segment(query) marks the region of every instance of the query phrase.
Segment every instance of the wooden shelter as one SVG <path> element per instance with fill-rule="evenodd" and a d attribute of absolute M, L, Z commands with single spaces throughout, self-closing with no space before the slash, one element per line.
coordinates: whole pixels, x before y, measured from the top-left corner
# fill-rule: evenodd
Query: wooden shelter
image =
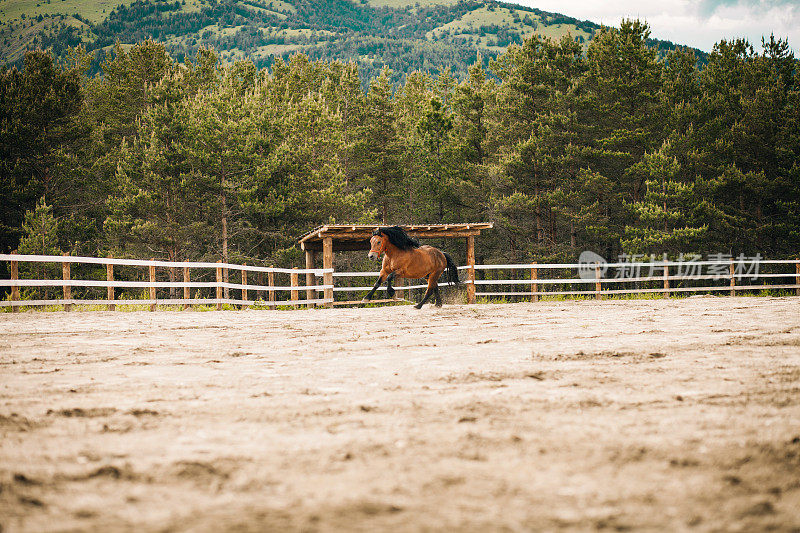
<path fill-rule="evenodd" d="M 383 225 L 347 225 L 334 224 L 320 226 L 308 232 L 299 239 L 301 247 L 305 252 L 306 268 L 315 268 L 316 254 L 321 251 L 323 256 L 323 269 L 333 269 L 333 260 L 335 251 L 368 251 L 370 247 L 369 241 L 374 230 Z M 401 226 L 410 236 L 421 239 L 450 238 L 465 238 L 467 246 L 467 261 L 469 280 L 475 282 L 475 263 L 474 240 L 483 230 L 493 228 L 493 223 L 462 223 L 455 224 L 405 225 Z M 467 289 L 469 303 L 475 303 L 475 284 L 470 282 Z M 333 286 L 333 273 L 325 273 L 324 285 Z M 333 289 L 325 289 L 325 299 L 333 299 Z M 307 285 L 314 285 L 311 273 L 307 275 Z M 313 299 L 312 291 L 308 291 L 307 298 Z"/>

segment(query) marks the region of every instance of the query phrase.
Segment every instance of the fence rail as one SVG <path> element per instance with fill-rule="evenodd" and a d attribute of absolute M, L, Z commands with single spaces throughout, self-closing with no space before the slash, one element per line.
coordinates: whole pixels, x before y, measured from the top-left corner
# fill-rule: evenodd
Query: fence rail
<path fill-rule="evenodd" d="M 327 305 L 333 303 L 331 298 L 299 298 L 300 291 L 321 292 L 334 286 L 325 284 L 299 285 L 299 275 L 323 276 L 332 269 L 291 269 L 226 263 L 194 262 L 183 262 L 66 256 L 27 255 L 13 254 L 0 254 L 0 261 L 11 262 L 11 279 L 0 280 L 0 287 L 11 287 L 10 300 L 0 301 L 0 307 L 10 307 L 14 311 L 23 306 L 44 306 L 63 305 L 65 310 L 71 310 L 73 305 L 107 305 L 109 310 L 114 310 L 117 305 L 149 305 L 151 310 L 155 310 L 157 305 L 214 305 L 219 309 L 225 304 L 243 306 L 262 305 L 273 308 L 278 306 Z M 19 263 L 51 263 L 60 264 L 62 268 L 62 279 L 22 279 L 19 275 Z M 61 287 L 62 299 L 21 299 L 20 287 L 33 288 Z M 71 265 L 105 265 L 106 279 L 76 279 L 72 276 Z M 114 279 L 114 266 L 127 267 L 147 267 L 147 280 Z M 72 288 L 107 288 L 106 298 L 72 298 Z M 137 299 L 126 298 L 116 299 L 116 288 L 125 289 L 149 289 L 149 298 Z M 183 281 L 157 281 L 156 268 L 166 269 L 173 278 L 179 269 L 183 271 Z M 215 281 L 192 281 L 190 270 L 214 270 Z M 158 298 L 157 289 L 183 289 L 183 298 L 170 297 Z M 216 297 L 202 298 L 191 298 L 190 289 L 214 290 Z M 248 283 L 248 272 L 257 274 L 260 278 L 266 273 L 269 283 Z M 275 284 L 275 274 L 288 275 L 290 285 Z M 229 271 L 239 272 L 241 283 L 235 283 L 228 281 Z M 264 294 L 265 299 L 248 299 L 248 291 Z M 275 293 L 290 292 L 289 299 L 279 299 Z M 237 299 L 229 296 L 229 291 L 239 291 L 241 297 Z"/>
<path fill-rule="evenodd" d="M 513 291 L 476 292 L 476 296 L 489 298 L 508 297 L 525 297 L 535 301 L 544 296 L 593 296 L 597 299 L 612 295 L 662 293 L 666 298 L 675 293 L 728 291 L 732 296 L 741 291 L 794 289 L 796 294 L 800 297 L 800 259 L 768 260 L 757 258 L 731 258 L 726 260 L 607 263 L 595 265 L 585 264 L 539 264 L 535 263 L 520 265 L 474 265 L 476 271 L 519 270 L 530 271 L 529 277 L 520 279 L 474 279 L 475 286 L 503 286 L 526 285 L 531 289 L 525 292 Z M 556 270 L 579 271 L 579 277 L 543 278 L 539 273 Z M 778 268 L 795 265 L 791 272 L 764 272 L 759 269 L 765 266 Z M 776 278 L 793 279 L 794 283 L 753 283 L 752 280 L 767 280 Z M 690 282 L 718 281 L 724 284 L 713 284 L 689 285 Z M 593 289 L 573 289 L 575 285 L 594 285 Z M 610 269 L 616 269 L 615 277 L 603 276 Z M 715 273 L 697 273 L 703 267 L 708 267 Z M 632 284 L 636 287 L 614 288 L 620 284 Z M 658 287 L 642 287 L 641 284 L 662 284 Z M 554 286 L 555 290 L 543 290 L 548 286 Z M 649 270 L 648 275 L 641 275 L 642 270 Z M 741 283 L 751 279 L 751 283 Z"/>
<path fill-rule="evenodd" d="M 149 305 L 152 311 L 159 305 L 216 305 L 218 310 L 225 304 L 246 307 L 260 304 L 273 309 L 278 306 L 325 306 L 354 304 L 360 300 L 335 302 L 334 294 L 367 292 L 380 272 L 336 272 L 332 269 L 293 269 L 207 262 L 178 262 L 88 257 L 0 254 L 0 260 L 11 262 L 11 279 L 0 280 L 0 287 L 11 287 L 10 298 L 0 302 L 1 307 L 11 307 L 14 312 L 24 306 L 44 306 L 63 305 L 67 311 L 75 305 L 106 305 L 110 311 L 117 305 Z M 468 291 L 469 297 L 530 299 L 536 301 L 545 296 L 593 296 L 599 300 L 605 296 L 661 293 L 666 297 L 677 293 L 729 291 L 732 296 L 741 291 L 768 290 L 793 290 L 800 297 L 800 259 L 771 260 L 731 258 L 730 260 L 633 262 L 596 265 L 578 264 L 505 264 L 460 266 L 458 270 L 466 273 L 464 284 L 469 288 L 485 288 L 485 292 Z M 54 263 L 62 266 L 62 279 L 22 279 L 19 274 L 20 263 Z M 76 279 L 72 274 L 71 265 L 105 265 L 105 279 Z M 21 299 L 21 287 L 37 289 L 60 288 L 62 297 Z M 115 279 L 114 266 L 139 268 L 147 267 L 147 279 Z M 150 298 L 116 298 L 115 289 L 148 289 Z M 106 288 L 106 298 L 73 298 L 72 288 L 88 290 Z M 192 281 L 191 269 L 213 271 L 214 281 Z M 427 283 L 406 285 L 402 282 L 394 286 L 399 292 L 426 289 Z M 214 297 L 192 297 L 190 289 L 213 291 Z M 167 269 L 171 281 L 158 281 L 156 269 Z M 276 283 L 275 275 L 288 275 L 289 285 Z M 239 273 L 240 283 L 231 282 L 228 276 L 230 271 Z M 158 290 L 170 289 L 170 297 L 158 298 Z M 248 280 L 248 273 L 255 273 L 260 280 L 256 283 Z M 559 270 L 567 272 L 567 277 L 551 277 Z M 144 277 L 143 270 L 134 270 L 133 278 Z M 174 280 L 179 269 L 183 271 L 183 281 Z M 305 274 L 306 285 L 298 285 L 300 274 Z M 510 279 L 501 278 L 503 271 L 513 272 Z M 175 297 L 175 289 L 183 289 L 183 298 Z M 782 270 L 793 265 L 791 271 L 765 271 L 761 269 Z M 231 297 L 230 291 L 239 291 L 240 298 Z M 370 286 L 358 282 L 369 277 Z M 251 291 L 264 297 L 249 298 Z M 285 299 L 278 298 L 278 293 L 288 293 Z M 316 277 L 330 282 L 314 283 Z M 616 276 L 605 276 L 614 268 Z M 709 273 L 701 273 L 702 267 L 708 267 Z M 356 285 L 344 283 L 352 279 Z M 265 273 L 268 282 L 261 281 Z M 299 298 L 303 290 L 306 298 Z"/>
<path fill-rule="evenodd" d="M 500 290 L 475 292 L 475 296 L 489 298 L 528 298 L 535 301 L 544 296 L 593 296 L 598 299 L 612 295 L 662 293 L 667 298 L 673 293 L 729 291 L 732 295 L 738 292 L 752 290 L 780 290 L 795 289 L 796 294 L 800 296 L 800 259 L 767 260 L 758 258 L 748 259 L 732 258 L 728 260 L 634 262 L 591 265 L 575 263 L 541 264 L 540 263 L 467 265 L 458 267 L 459 271 L 467 271 L 468 277 L 462 283 L 478 288 L 528 286 L 530 290 Z M 475 275 L 476 271 L 483 274 L 500 271 L 524 271 L 528 277 L 512 279 L 503 278 L 481 279 Z M 334 272 L 334 278 L 378 277 L 379 272 Z M 753 271 L 754 267 L 768 266 L 779 267 L 795 265 L 791 272 L 773 272 Z M 372 286 L 335 286 L 335 293 L 368 291 Z M 584 277 L 542 277 L 546 273 L 561 270 L 579 274 L 583 271 Z M 793 279 L 794 283 L 741 283 L 747 279 L 769 280 L 779 278 Z M 427 284 L 397 285 L 396 290 L 426 289 Z M 680 286 L 689 282 L 717 281 L 724 284 L 710 284 Z M 713 267 L 716 272 L 712 274 L 701 274 L 695 273 L 703 267 Z M 617 277 L 605 277 L 602 273 L 616 268 Z M 619 272 L 627 270 L 638 274 L 619 276 Z M 615 288 L 621 284 L 632 284 L 636 287 Z M 575 288 L 580 286 L 593 285 L 591 289 Z M 657 283 L 659 287 L 640 286 Z M 638 273 L 650 270 L 649 276 Z M 682 269 L 689 272 L 682 275 Z"/>

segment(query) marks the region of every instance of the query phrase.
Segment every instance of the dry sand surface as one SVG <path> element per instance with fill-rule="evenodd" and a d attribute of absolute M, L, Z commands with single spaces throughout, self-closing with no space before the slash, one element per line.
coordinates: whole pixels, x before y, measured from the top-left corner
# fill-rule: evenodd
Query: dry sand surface
<path fill-rule="evenodd" d="M 0 521 L 2 532 L 88 530 L 102 531 L 429 530 L 800 530 L 800 298 L 697 297 L 678 300 L 585 301 L 530 304 L 426 307 L 421 312 L 409 307 L 289 311 L 20 313 L 0 315 Z"/>

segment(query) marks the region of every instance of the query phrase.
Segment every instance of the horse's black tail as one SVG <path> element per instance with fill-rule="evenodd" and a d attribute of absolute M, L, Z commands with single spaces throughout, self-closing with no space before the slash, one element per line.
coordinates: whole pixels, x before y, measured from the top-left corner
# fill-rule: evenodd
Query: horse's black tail
<path fill-rule="evenodd" d="M 447 281 L 455 285 L 459 285 L 459 279 L 457 267 L 451 256 L 447 253 L 443 252 L 447 263 Z"/>

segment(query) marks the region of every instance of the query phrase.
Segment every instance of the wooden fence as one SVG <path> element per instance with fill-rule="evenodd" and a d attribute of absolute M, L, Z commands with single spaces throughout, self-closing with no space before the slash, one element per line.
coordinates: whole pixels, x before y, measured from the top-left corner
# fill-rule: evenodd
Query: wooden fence
<path fill-rule="evenodd" d="M 609 263 L 600 265 L 574 264 L 507 264 L 463 266 L 458 269 L 466 272 L 464 284 L 475 286 L 474 296 L 490 299 L 511 299 L 537 301 L 542 297 L 559 296 L 589 296 L 598 299 L 613 295 L 659 293 L 666 297 L 679 293 L 696 292 L 727 292 L 731 295 L 744 291 L 793 289 L 800 297 L 800 259 L 788 260 L 768 260 L 757 258 L 734 258 L 724 260 Z M 333 278 L 368 278 L 373 282 L 379 272 L 333 272 Z M 368 291 L 372 286 L 344 286 L 340 284 L 333 289 L 335 293 Z M 426 288 L 426 284 L 403 285 L 397 283 L 396 289 L 409 291 Z M 514 279 L 486 275 L 490 272 L 496 273 L 507 272 L 516 274 Z M 788 278 L 795 283 L 774 283 L 770 281 Z M 703 267 L 714 272 L 702 274 Z M 651 271 L 646 275 L 640 275 L 642 270 Z M 347 304 L 355 301 L 346 301 L 333 304 Z M 567 272 L 568 278 L 557 274 Z M 788 269 L 783 273 L 772 270 Z M 751 283 L 754 278 L 761 283 Z M 608 277 L 604 272 L 615 274 Z M 525 290 L 518 290 L 521 285 Z M 632 273 L 636 275 L 619 275 Z"/>
<path fill-rule="evenodd" d="M 379 272 L 336 272 L 331 269 L 289 269 L 220 263 L 151 261 L 105 258 L 0 254 L 0 260 L 10 262 L 11 280 L 0 280 L 0 287 L 11 287 L 10 299 L 0 302 L 5 307 L 62 305 L 68 311 L 75 305 L 106 305 L 108 310 L 114 310 L 116 305 L 149 305 L 152 311 L 159 305 L 215 305 L 218 310 L 225 304 L 244 306 L 262 305 L 271 308 L 279 306 L 355 305 L 371 287 Z M 728 292 L 732 295 L 744 291 L 771 290 L 792 290 L 800 297 L 800 260 L 732 259 L 725 260 L 633 262 L 596 265 L 576 264 L 510 264 L 461 266 L 468 299 L 474 303 L 474 297 L 536 301 L 545 296 L 587 296 L 599 299 L 611 295 L 661 293 L 664 297 L 687 292 Z M 19 263 L 54 263 L 61 266 L 62 279 L 21 279 L 19 273 Z M 59 299 L 21 299 L 20 287 L 37 288 L 56 287 L 63 296 Z M 96 265 L 101 273 L 105 266 L 105 279 L 74 279 L 71 267 L 76 264 Z M 72 289 L 77 288 L 107 288 L 106 298 L 73 298 Z M 407 284 L 398 279 L 396 300 L 427 287 L 427 283 Z M 147 289 L 149 298 L 135 299 L 116 299 L 116 289 Z M 147 268 L 146 279 L 115 279 L 115 266 L 135 268 L 134 277 L 145 278 L 143 268 Z M 214 281 L 192 281 L 191 270 L 213 272 Z M 158 291 L 183 289 L 183 297 L 158 298 Z M 191 288 L 212 293 L 213 297 L 191 297 Z M 276 285 L 275 276 L 288 276 L 289 285 Z M 229 272 L 239 273 L 239 283 L 229 282 Z M 353 293 L 356 298 L 336 299 L 335 294 Z M 168 273 L 171 281 L 158 281 L 157 273 Z M 248 283 L 248 272 L 257 276 L 257 284 Z M 300 274 L 305 274 L 306 285 L 299 285 Z M 234 298 L 230 291 L 238 292 L 239 298 Z M 315 277 L 324 281 L 313 285 Z"/>
<path fill-rule="evenodd" d="M 195 262 L 180 262 L 63 256 L 51 256 L 0 254 L 0 260 L 10 262 L 11 279 L 0 281 L 0 287 L 11 287 L 11 299 L 0 302 L 1 306 L 10 307 L 15 311 L 21 306 L 41 306 L 62 305 L 67 312 L 75 305 L 106 305 L 108 310 L 115 310 L 117 305 L 149 305 L 151 310 L 155 310 L 157 305 L 178 305 L 187 308 L 191 305 L 215 305 L 218 310 L 225 304 L 244 306 L 262 305 L 272 308 L 279 306 L 331 305 L 332 299 L 314 297 L 316 293 L 333 287 L 329 285 L 299 285 L 299 274 L 322 276 L 332 270 L 318 269 L 290 269 L 221 263 Z M 54 263 L 61 266 L 62 279 L 21 279 L 19 273 L 19 263 Z M 55 287 L 61 290 L 62 299 L 21 299 L 20 287 L 37 288 Z M 72 274 L 72 266 L 77 264 L 105 266 L 105 279 L 75 279 Z M 107 289 L 105 298 L 73 298 L 72 292 L 75 287 Z M 145 277 L 143 270 L 147 269 L 146 280 L 115 279 L 115 267 L 134 267 L 141 272 L 131 277 Z M 135 299 L 116 299 L 116 289 L 141 289 L 149 291 L 149 298 Z M 214 273 L 214 281 L 192 281 L 192 270 Z M 169 289 L 171 293 L 183 288 L 183 297 L 158 298 L 158 289 Z M 213 293 L 214 297 L 198 298 L 191 296 L 191 289 L 203 290 Z M 288 276 L 289 285 L 277 285 L 275 279 L 277 275 Z M 238 273 L 240 282 L 232 283 L 228 281 L 230 271 Z M 158 281 L 157 274 L 167 272 L 171 281 Z M 253 273 L 257 279 L 256 285 L 248 281 L 248 273 Z M 233 298 L 229 291 L 239 292 L 240 298 Z M 306 292 L 306 299 L 300 299 L 301 290 Z M 289 299 L 280 297 L 283 293 L 289 293 Z M 256 299 L 249 299 L 250 294 L 256 295 Z M 173 281 L 182 275 L 182 281 Z M 262 283 L 266 274 L 267 284 Z M 260 293 L 264 298 L 258 299 Z"/>
<path fill-rule="evenodd" d="M 479 279 L 474 282 L 479 286 L 493 286 L 526 285 L 530 287 L 526 292 L 514 291 L 476 292 L 476 296 L 491 297 L 523 296 L 534 301 L 543 296 L 592 296 L 599 300 L 604 296 L 631 294 L 661 293 L 666 298 L 676 293 L 695 292 L 728 292 L 733 295 L 740 291 L 772 290 L 793 289 L 800 296 L 800 260 L 729 259 L 720 261 L 670 261 L 611 263 L 593 266 L 576 264 L 479 265 L 475 265 L 476 270 L 515 270 L 531 271 L 527 279 L 504 280 L 498 279 Z M 584 276 L 563 278 L 541 275 L 553 271 L 583 271 Z M 762 269 L 774 270 L 774 267 L 791 267 L 789 272 L 767 272 Z M 773 279 L 789 279 L 795 283 L 767 283 Z M 611 277 L 602 273 L 607 270 L 613 270 L 615 275 Z M 714 273 L 701 273 L 703 266 Z M 593 270 L 594 276 L 585 276 L 587 270 Z M 651 271 L 646 275 L 640 275 L 643 269 Z M 555 290 L 546 290 L 553 286 Z M 752 281 L 761 280 L 760 284 Z"/>

